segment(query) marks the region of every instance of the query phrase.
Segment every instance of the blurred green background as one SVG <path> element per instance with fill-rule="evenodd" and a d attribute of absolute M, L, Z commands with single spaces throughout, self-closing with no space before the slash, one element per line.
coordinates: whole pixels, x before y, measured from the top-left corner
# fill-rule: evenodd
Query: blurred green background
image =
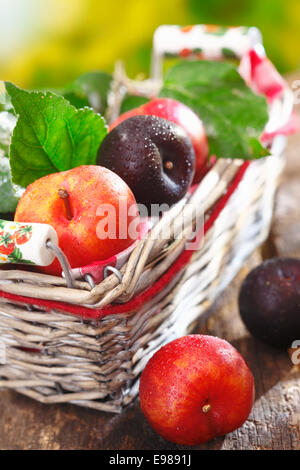
<path fill-rule="evenodd" d="M 268 55 L 282 73 L 300 68 L 300 0 L 118 0 L 0 0 L 0 78 L 28 88 L 59 87 L 71 81 L 83 72 L 99 69 L 111 71 L 115 60 L 122 59 L 126 62 L 127 72 L 132 77 L 140 73 L 147 75 L 149 71 L 152 36 L 156 27 L 161 24 L 195 24 L 199 23 L 258 26 L 262 32 Z"/>

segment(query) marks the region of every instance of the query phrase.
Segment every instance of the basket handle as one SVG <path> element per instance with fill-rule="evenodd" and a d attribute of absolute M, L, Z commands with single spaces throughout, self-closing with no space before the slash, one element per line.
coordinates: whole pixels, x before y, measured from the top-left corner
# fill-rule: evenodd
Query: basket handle
<path fill-rule="evenodd" d="M 7 221 L 0 219 L 0 264 L 21 264 L 41 266 L 49 266 L 54 260 L 56 256 L 60 263 L 66 279 L 68 287 L 73 287 L 73 279 L 69 263 L 66 257 L 59 247 L 57 233 L 53 227 L 47 224 Z"/>
<path fill-rule="evenodd" d="M 182 27 L 177 25 L 162 25 L 157 28 L 154 34 L 153 41 L 151 72 L 151 78 L 159 81 L 162 77 L 163 62 L 165 57 L 200 58 L 210 60 L 219 60 L 223 58 L 231 58 L 240 59 L 249 50 L 258 46 L 263 50 L 261 33 L 257 28 L 240 26 L 238 27 L 229 27 L 210 25 L 194 25 Z"/>

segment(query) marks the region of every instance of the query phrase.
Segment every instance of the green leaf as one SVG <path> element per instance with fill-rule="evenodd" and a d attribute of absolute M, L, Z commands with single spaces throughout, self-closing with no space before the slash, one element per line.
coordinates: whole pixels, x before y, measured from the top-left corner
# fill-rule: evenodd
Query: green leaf
<path fill-rule="evenodd" d="M 14 212 L 19 201 L 19 197 L 14 192 L 11 180 L 11 176 L 9 160 L 1 155 L 0 157 L 0 213 L 5 214 L 5 213 Z"/>
<path fill-rule="evenodd" d="M 10 148 L 10 159 L 13 182 L 25 187 L 37 179 L 48 174 L 67 170 L 82 165 L 95 164 L 98 149 L 107 132 L 107 126 L 104 119 L 89 108 L 76 110 L 66 99 L 49 92 L 30 92 L 20 89 L 7 81 L 6 88 L 10 96 L 15 110 L 18 115 L 18 120 L 12 136 Z"/>
<path fill-rule="evenodd" d="M 144 104 L 149 101 L 149 99 L 142 96 L 126 95 L 121 105 L 120 114 L 121 114 L 130 110 L 138 107 Z"/>
<path fill-rule="evenodd" d="M 210 145 L 210 152 L 218 157 L 229 158 L 253 159 L 268 155 L 268 150 L 264 148 L 258 140 L 268 120 L 268 111 L 265 97 L 254 94 L 247 86 L 237 71 L 236 67 L 232 63 L 203 61 L 196 61 L 192 62 L 181 62 L 168 71 L 160 96 L 174 98 L 184 103 L 195 111 L 203 121 Z"/>
<path fill-rule="evenodd" d="M 104 114 L 107 107 L 108 94 L 110 90 L 112 80 L 112 76 L 104 72 L 90 72 L 82 75 L 67 87 L 63 93 L 63 95 L 71 104 L 77 108 L 81 108 L 85 106 L 90 106 L 97 112 Z"/>

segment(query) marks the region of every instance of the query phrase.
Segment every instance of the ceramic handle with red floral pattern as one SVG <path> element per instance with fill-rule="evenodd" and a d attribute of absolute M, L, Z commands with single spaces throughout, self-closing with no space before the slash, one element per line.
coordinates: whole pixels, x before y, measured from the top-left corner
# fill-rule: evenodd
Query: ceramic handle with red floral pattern
<path fill-rule="evenodd" d="M 188 26 L 168 25 L 161 25 L 156 30 L 154 34 L 153 41 L 152 74 L 152 78 L 157 79 L 161 79 L 162 75 L 162 62 L 165 57 L 177 57 L 202 59 L 211 60 L 218 60 L 224 58 L 235 58 L 239 59 L 251 49 L 259 45 L 263 50 L 261 33 L 257 28 L 240 26 L 238 27 L 227 27 L 215 25 L 192 25 Z"/>
<path fill-rule="evenodd" d="M 0 264 L 6 263 L 29 264 L 43 266 L 47 266 L 51 264 L 55 257 L 54 252 L 47 248 L 46 243 L 49 241 L 56 245 L 58 244 L 58 239 L 56 231 L 50 225 L 44 224 L 19 223 L 0 219 Z"/>

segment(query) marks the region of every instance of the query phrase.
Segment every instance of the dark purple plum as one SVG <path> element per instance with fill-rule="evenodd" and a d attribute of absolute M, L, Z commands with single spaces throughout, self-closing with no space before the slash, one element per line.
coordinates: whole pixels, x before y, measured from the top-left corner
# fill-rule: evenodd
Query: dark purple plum
<path fill-rule="evenodd" d="M 250 272 L 243 282 L 240 290 L 239 299 L 239 307 L 241 318 L 250 332 L 259 339 L 273 346 L 285 348 L 290 347 L 294 340 L 300 340 L 300 260 L 289 258 L 275 258 L 267 260 Z"/>
<path fill-rule="evenodd" d="M 170 206 L 178 201 L 186 194 L 193 180 L 195 164 L 195 155 L 191 141 L 184 129 L 177 124 L 158 117 L 146 115 L 138 115 L 125 120 L 113 129 L 104 139 L 99 149 L 97 163 L 115 172 L 126 182 L 133 192 L 138 203 L 144 204 L 150 210 L 152 204 L 166 204 Z"/>

